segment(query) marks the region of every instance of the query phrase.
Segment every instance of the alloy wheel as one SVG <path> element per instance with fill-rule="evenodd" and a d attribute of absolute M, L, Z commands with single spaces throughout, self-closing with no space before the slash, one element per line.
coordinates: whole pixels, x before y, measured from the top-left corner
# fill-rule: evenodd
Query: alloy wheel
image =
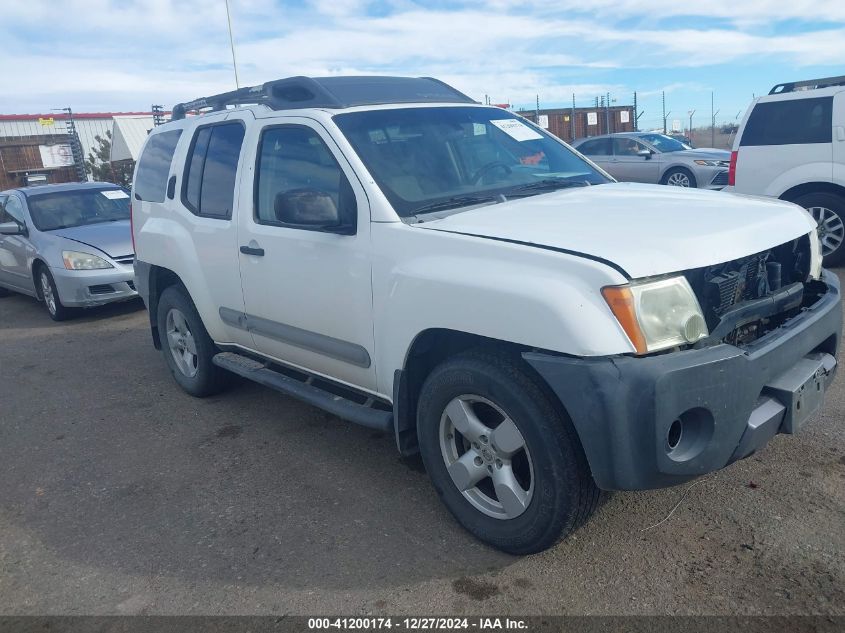
<path fill-rule="evenodd" d="M 808 208 L 808 210 L 817 222 L 818 226 L 818 233 L 822 248 L 822 255 L 826 256 L 839 249 L 845 239 L 845 225 L 839 215 L 829 208 L 818 206 Z"/>
<path fill-rule="evenodd" d="M 512 419 L 497 405 L 481 396 L 467 394 L 451 399 L 441 417 L 439 433 L 441 453 L 453 484 L 476 509 L 493 518 L 504 520 L 518 517 L 528 508 L 534 493 L 534 478 L 533 465 L 525 439 Z"/>
<path fill-rule="evenodd" d="M 166 318 L 166 336 L 169 349 L 177 367 L 182 374 L 190 378 L 194 377 L 198 370 L 198 357 L 195 339 L 189 327 L 184 314 L 175 307 L 168 311 Z"/>
<path fill-rule="evenodd" d="M 689 176 L 682 172 L 675 172 L 670 175 L 667 179 L 667 184 L 671 186 L 688 187 L 691 185 Z"/>
<path fill-rule="evenodd" d="M 47 308 L 50 314 L 55 316 L 57 311 L 57 305 L 55 296 L 51 282 L 46 272 L 42 272 L 40 278 L 42 294 Z"/>

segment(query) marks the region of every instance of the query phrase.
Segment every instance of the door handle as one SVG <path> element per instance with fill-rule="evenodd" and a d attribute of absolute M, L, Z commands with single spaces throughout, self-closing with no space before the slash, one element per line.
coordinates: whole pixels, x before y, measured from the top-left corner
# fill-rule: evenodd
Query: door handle
<path fill-rule="evenodd" d="M 240 247 L 240 252 L 244 254 L 261 257 L 265 255 L 264 249 L 259 247 L 253 247 L 244 245 Z"/>

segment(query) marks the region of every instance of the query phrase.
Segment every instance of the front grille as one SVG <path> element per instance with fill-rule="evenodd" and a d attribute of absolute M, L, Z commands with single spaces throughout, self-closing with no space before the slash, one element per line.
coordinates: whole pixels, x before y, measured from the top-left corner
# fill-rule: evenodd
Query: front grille
<path fill-rule="evenodd" d="M 728 171 L 724 171 L 717 173 L 715 177 L 711 180 L 711 185 L 724 186 L 728 186 Z"/>
<path fill-rule="evenodd" d="M 112 258 L 115 262 L 126 265 L 133 265 L 135 257 L 134 255 L 125 255 Z"/>
<path fill-rule="evenodd" d="M 89 286 L 89 293 L 93 295 L 107 294 L 114 292 L 114 288 L 110 285 L 106 284 L 99 285 L 95 285 Z"/>

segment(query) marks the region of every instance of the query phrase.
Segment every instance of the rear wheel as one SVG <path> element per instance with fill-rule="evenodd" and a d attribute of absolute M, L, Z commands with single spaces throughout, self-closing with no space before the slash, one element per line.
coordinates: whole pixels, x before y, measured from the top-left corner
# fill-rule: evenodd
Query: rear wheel
<path fill-rule="evenodd" d="M 218 392 L 227 384 L 230 374 L 212 363 L 212 359 L 218 350 L 209 336 L 193 303 L 182 287 L 174 285 L 165 289 L 159 300 L 157 312 L 157 322 L 162 344 L 162 350 L 167 364 L 176 382 L 188 393 L 197 397 L 205 397 Z"/>
<path fill-rule="evenodd" d="M 62 304 L 53 278 L 47 267 L 42 265 L 39 269 L 38 273 L 39 287 L 39 292 L 50 317 L 55 321 L 62 321 L 70 318 L 73 314 L 73 309 L 66 307 Z"/>
<path fill-rule="evenodd" d="M 666 173 L 663 179 L 663 183 L 670 186 L 693 188 L 697 187 L 697 183 L 695 177 L 689 170 L 682 168 L 673 168 Z"/>
<path fill-rule="evenodd" d="M 845 260 L 845 210 L 845 198 L 834 194 L 826 193 L 811 193 L 798 198 L 793 201 L 806 209 L 816 219 L 825 265 L 832 266 L 840 264 Z"/>
<path fill-rule="evenodd" d="M 444 503 L 460 524 L 478 538 L 502 550 L 516 554 L 526 554 L 546 549 L 578 527 L 595 509 L 599 496 L 574 428 L 520 361 L 505 354 L 475 352 L 462 354 L 446 361 L 433 370 L 421 389 L 418 412 L 418 434 L 422 457 L 433 484 Z"/>

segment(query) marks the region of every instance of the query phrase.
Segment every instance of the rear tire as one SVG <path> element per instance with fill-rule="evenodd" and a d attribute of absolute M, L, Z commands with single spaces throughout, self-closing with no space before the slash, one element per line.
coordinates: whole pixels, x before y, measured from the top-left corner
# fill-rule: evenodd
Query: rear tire
<path fill-rule="evenodd" d="M 697 182 L 692 172 L 684 168 L 672 168 L 663 177 L 662 183 L 666 185 L 682 187 L 695 188 L 697 187 Z"/>
<path fill-rule="evenodd" d="M 39 293 L 46 307 L 48 314 L 53 320 L 58 322 L 66 320 L 74 316 L 75 312 L 72 308 L 68 308 L 62 304 L 53 276 L 45 265 L 41 265 L 38 270 L 37 275 L 39 286 Z"/>
<path fill-rule="evenodd" d="M 212 358 L 219 351 L 209 336 L 193 303 L 186 291 L 181 286 L 173 285 L 164 290 L 159 299 L 157 311 L 157 323 L 165 360 L 174 378 L 183 390 L 196 397 L 205 397 L 220 392 L 227 384 L 230 377 L 229 373 L 213 364 Z"/>
<path fill-rule="evenodd" d="M 808 210 L 817 222 L 819 230 L 819 236 L 822 243 L 822 250 L 825 265 L 834 266 L 842 264 L 845 260 L 845 198 L 831 193 L 812 193 L 801 196 L 792 201 Z"/>
<path fill-rule="evenodd" d="M 419 399 L 417 428 L 422 459 L 438 495 L 459 523 L 479 539 L 501 550 L 514 554 L 528 554 L 546 549 L 572 532 L 592 514 L 599 502 L 599 491 L 593 480 L 577 434 L 569 420 L 519 358 L 503 353 L 467 352 L 446 360 L 432 371 L 422 387 Z"/>

